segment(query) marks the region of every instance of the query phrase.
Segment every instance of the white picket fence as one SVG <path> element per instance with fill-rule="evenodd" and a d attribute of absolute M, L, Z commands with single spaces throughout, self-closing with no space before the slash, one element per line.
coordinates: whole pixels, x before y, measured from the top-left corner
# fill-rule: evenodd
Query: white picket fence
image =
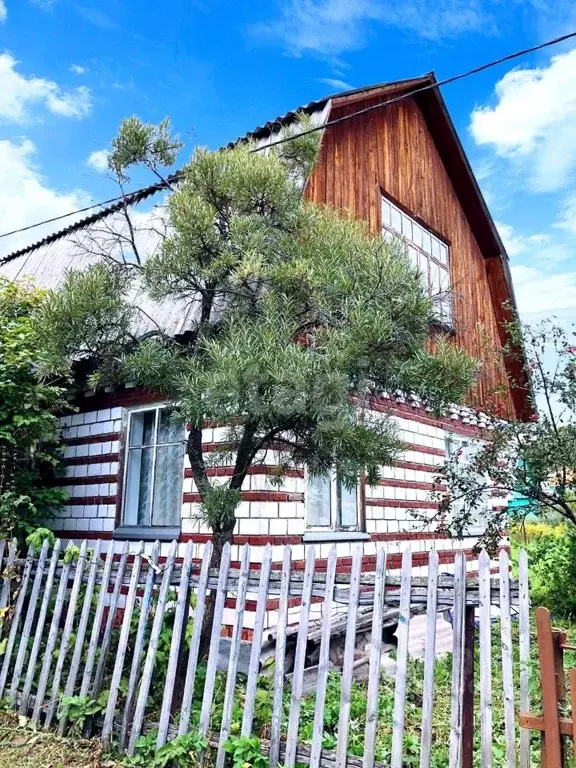
<path fill-rule="evenodd" d="M 120 544 L 101 557 L 101 542 L 82 543 L 75 559 L 59 540 L 50 551 L 48 544 L 20 559 L 13 544 L 0 543 L 3 580 L 0 595 L 0 692 L 20 714 L 29 716 L 35 725 L 65 733 L 69 724 L 61 701 L 76 696 L 97 699 L 104 688 L 110 691 L 103 712 L 88 725 L 104 742 L 133 753 L 142 733 L 157 728 L 157 748 L 193 727 L 209 739 L 217 768 L 225 763 L 224 745 L 231 732 L 247 596 L 255 598 L 256 607 L 243 700 L 241 735 L 251 735 L 263 647 L 274 641 L 272 710 L 268 738 L 261 743 L 272 768 L 306 762 L 313 768 L 370 768 L 375 765 L 383 650 L 382 626 L 398 624 L 390 768 L 402 768 L 409 656 L 408 645 L 411 617 L 427 613 L 420 744 L 420 768 L 431 766 L 434 737 L 433 729 L 436 622 L 440 611 L 451 611 L 453 632 L 449 766 L 472 767 L 472 738 L 479 725 L 482 767 L 493 766 L 493 696 L 503 697 L 507 767 L 516 766 L 519 741 L 519 768 L 530 768 L 527 732 L 517 739 L 516 707 L 528 712 L 529 603 L 526 554 L 521 552 L 519 581 L 511 579 L 508 553 L 500 552 L 498 577 L 491 578 L 491 560 L 485 552 L 480 554 L 478 578 L 467 579 L 464 554 L 457 552 L 453 577 L 439 574 L 438 554 L 431 551 L 427 577 L 412 576 L 411 551 L 404 552 L 400 577 L 386 570 L 386 551 L 379 551 L 375 572 L 363 573 L 361 549 L 356 550 L 349 575 L 338 572 L 335 547 L 326 560 L 317 563 L 313 546 L 308 549 L 304 571 L 293 569 L 290 546 L 284 548 L 281 570 L 272 567 L 271 548 L 266 546 L 259 566 L 251 566 L 249 545 L 242 547 L 240 564 L 231 568 L 229 545 L 224 548 L 220 569 L 210 568 L 212 546 L 207 543 L 201 562 L 194 561 L 191 543 L 179 560 L 175 541 L 167 557 L 160 560 L 158 544 L 147 557 L 142 544 Z M 370 631 L 363 757 L 349 756 L 351 698 L 356 665 L 357 631 Z M 340 709 L 335 750 L 323 748 L 325 702 L 330 669 L 330 642 L 338 626 L 345 636 L 341 668 Z M 299 736 L 308 647 L 313 640 L 320 644 L 316 668 L 314 725 L 311 743 L 303 744 Z M 218 672 L 223 618 L 227 597 L 236 601 L 225 672 Z M 492 676 L 493 627 L 501 637 L 503 690 L 494 690 Z M 200 659 L 201 631 L 209 593 L 214 594 L 211 635 L 207 659 Z M 155 672 L 164 629 L 172 628 L 168 659 L 160 680 Z M 479 637 L 480 707 L 474 712 L 474 642 Z M 283 709 L 288 643 L 292 646 L 289 712 L 286 720 Z M 267 600 L 278 598 L 278 626 L 264 628 Z M 225 674 L 225 689 L 218 722 L 214 722 L 215 688 L 221 674 Z M 520 660 L 519 698 L 514 688 L 513 654 Z M 512 613 L 519 616 L 519 648 L 513 646 Z M 299 602 L 298 623 L 289 626 L 289 604 Z M 161 686 L 162 694 L 153 707 L 150 694 Z M 174 700 L 177 678 L 184 681 L 178 701 Z M 203 688 L 198 700 L 199 670 L 202 664 Z M 494 625 L 495 605 L 501 619 Z"/>

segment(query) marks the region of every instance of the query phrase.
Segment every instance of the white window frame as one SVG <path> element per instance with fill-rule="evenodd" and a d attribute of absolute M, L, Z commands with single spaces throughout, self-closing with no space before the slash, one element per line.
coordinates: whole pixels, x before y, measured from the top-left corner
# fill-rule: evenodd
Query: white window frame
<path fill-rule="evenodd" d="M 476 507 L 473 519 L 470 526 L 465 531 L 466 536 L 477 536 L 482 534 L 485 529 L 485 525 L 483 521 L 490 511 L 491 507 L 492 497 L 489 478 L 482 478 L 485 485 L 485 489 L 483 496 L 482 503 Z M 466 449 L 474 451 L 480 450 L 484 444 L 484 441 L 477 440 L 454 432 L 447 432 L 445 435 L 445 441 L 446 455 L 448 459 L 453 458 L 460 448 L 466 452 Z M 463 511 L 465 504 L 464 500 L 458 500 L 452 503 L 457 511 Z"/>
<path fill-rule="evenodd" d="M 305 500 L 306 530 L 313 532 L 332 532 L 351 533 L 362 532 L 361 499 L 361 483 L 359 477 L 356 486 L 356 524 L 353 526 L 344 526 L 340 525 L 337 519 L 337 499 L 338 483 L 335 470 L 331 470 L 330 483 L 330 525 L 323 526 L 311 523 L 309 519 L 309 492 L 308 492 L 310 477 L 308 470 L 305 470 Z"/>
<path fill-rule="evenodd" d="M 423 277 L 428 294 L 432 297 L 437 297 L 436 304 L 440 322 L 449 327 L 453 327 L 453 308 L 450 293 L 451 288 L 450 261 L 451 256 L 449 245 L 425 226 L 408 214 L 382 193 L 381 202 L 381 225 L 384 239 L 398 238 L 405 243 L 407 256 Z M 437 276 L 437 282 L 433 277 L 435 272 Z"/>
<path fill-rule="evenodd" d="M 156 459 L 158 447 L 172 445 L 176 443 L 157 443 L 159 422 L 159 412 L 173 406 L 169 401 L 131 408 L 125 410 L 124 451 L 123 462 L 124 460 L 120 522 L 121 528 L 159 530 L 163 528 L 181 529 L 181 515 L 182 499 L 180 499 L 179 515 L 176 522 L 169 526 L 157 526 L 152 524 L 152 512 L 154 503 Z M 154 410 L 156 414 L 155 420 L 154 443 L 149 447 L 153 447 L 152 466 L 152 491 L 150 500 L 149 523 L 145 524 L 132 524 L 126 522 L 126 505 L 128 497 L 128 489 L 127 485 L 129 461 L 129 451 L 143 446 L 130 447 L 130 432 L 133 415 Z M 185 451 L 183 451 L 181 471 L 181 488 L 183 484 L 185 465 Z M 182 431 L 184 444 L 185 432 L 184 426 Z"/>

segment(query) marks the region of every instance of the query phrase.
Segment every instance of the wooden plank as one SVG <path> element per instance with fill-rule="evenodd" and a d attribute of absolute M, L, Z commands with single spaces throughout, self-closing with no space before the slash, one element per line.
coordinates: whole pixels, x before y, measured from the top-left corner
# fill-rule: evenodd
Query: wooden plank
<path fill-rule="evenodd" d="M 53 652 L 55 648 L 58 634 L 58 629 L 67 591 L 69 574 L 71 567 L 71 562 L 64 561 L 60 575 L 59 584 L 51 622 L 46 642 L 43 661 L 38 684 L 32 716 L 32 722 L 35 726 L 38 724 L 41 710 L 43 706 L 53 657 Z M 72 546 L 70 544 L 64 554 L 65 558 Z"/>
<path fill-rule="evenodd" d="M 466 561 L 463 552 L 457 551 L 455 561 L 454 581 L 453 642 L 451 700 L 449 765 L 458 768 L 461 764 L 461 748 L 462 734 L 461 711 L 463 660 L 464 623 L 465 591 L 465 575 Z"/>
<path fill-rule="evenodd" d="M 49 605 L 50 603 L 53 584 L 62 544 L 61 540 L 56 540 L 52 554 L 44 589 L 42 601 L 35 630 L 33 645 L 31 650 L 26 673 L 24 687 L 20 702 L 19 710 L 19 714 L 26 715 L 28 711 L 28 704 L 31 690 L 35 677 L 36 663 L 40 650 L 43 638 L 43 632 Z"/>
<path fill-rule="evenodd" d="M 119 750 L 124 750 L 126 743 L 129 728 L 131 724 L 137 688 L 137 683 L 144 646 L 146 627 L 148 620 L 154 585 L 158 571 L 158 561 L 160 545 L 157 540 L 153 545 L 149 561 L 149 566 L 146 576 L 144 590 L 140 607 L 140 614 L 135 639 L 130 673 L 119 741 Z"/>
<path fill-rule="evenodd" d="M 78 600 L 84 569 L 86 563 L 87 541 L 85 540 L 81 543 L 78 559 L 74 565 L 75 569 L 73 584 L 70 593 L 66 611 L 66 617 L 53 679 L 51 694 L 51 698 L 46 711 L 44 726 L 48 730 L 59 703 L 59 697 L 60 683 L 63 669 L 74 624 L 76 608 Z"/>
<path fill-rule="evenodd" d="M 160 588 L 145 661 L 140 682 L 128 748 L 128 754 L 134 755 L 135 744 L 141 734 L 157 652 L 160 634 L 162 630 L 166 605 L 170 589 L 170 582 L 178 545 L 176 541 L 173 541 L 163 568 L 162 580 Z"/>
<path fill-rule="evenodd" d="M 130 549 L 130 542 L 125 542 L 121 554 L 113 590 L 108 607 L 108 613 L 101 644 L 98 662 L 91 690 L 91 697 L 96 700 L 100 693 L 106 665 L 109 648 L 112 639 L 112 635 L 120 593 L 123 583 L 124 574 Z M 87 731 L 85 735 L 90 735 Z"/>
<path fill-rule="evenodd" d="M 96 540 L 94 547 L 91 552 L 90 566 L 85 591 L 82 610 L 76 636 L 74 650 L 67 680 L 64 691 L 64 698 L 72 697 L 74 693 L 76 682 L 84 648 L 84 642 L 92 608 L 92 600 L 100 558 L 101 540 Z M 64 714 L 59 721 L 58 735 L 63 736 L 66 728 L 67 718 Z"/>
<path fill-rule="evenodd" d="M 15 703 L 29 642 L 32 627 L 40 592 L 44 578 L 44 571 L 50 542 L 46 538 L 42 545 L 36 569 L 20 640 L 19 646 L 14 667 L 8 698 L 11 704 Z"/>
<path fill-rule="evenodd" d="M 330 660 L 329 662 L 334 585 L 336 572 L 337 558 L 336 546 L 334 544 L 329 551 L 327 562 L 325 599 L 323 605 L 322 631 L 321 636 L 316 687 L 315 711 L 313 729 L 313 737 L 310 756 L 310 768 L 319 768 L 324 728 L 324 712 Z"/>
<path fill-rule="evenodd" d="M 536 611 L 536 621 L 540 667 L 540 680 L 542 695 L 544 735 L 546 754 L 546 768 L 562 768 L 562 756 L 558 706 L 557 699 L 556 670 L 554 656 L 554 647 L 550 615 L 547 609 L 540 607 Z"/>
<path fill-rule="evenodd" d="M 260 659 L 266 610 L 267 592 L 271 568 L 272 550 L 270 544 L 267 544 L 263 553 L 260 578 L 257 596 L 257 605 L 255 617 L 250 661 L 249 667 L 241 733 L 242 736 L 251 736 L 255 699 L 260 666 Z"/>
<path fill-rule="evenodd" d="M 382 631 L 386 574 L 386 554 L 383 548 L 378 551 L 376 566 L 376 582 L 374 592 L 373 615 L 370 648 L 370 657 L 369 676 L 367 696 L 367 706 L 364 745 L 363 768 L 372 768 L 375 761 L 375 753 L 376 733 L 379 699 L 379 692 L 382 646 Z"/>
<path fill-rule="evenodd" d="M 412 556 L 410 550 L 404 550 L 402 558 L 401 591 L 399 622 L 397 633 L 398 643 L 395 682 L 394 709 L 390 768 L 402 768 L 403 762 L 403 746 L 408 657 L 408 648 L 410 613 Z"/>
<path fill-rule="evenodd" d="M 236 598 L 236 605 L 235 616 L 231 641 L 222 716 L 220 730 L 220 743 L 217 751 L 216 768 L 223 768 L 226 754 L 223 747 L 230 735 L 230 729 L 232 718 L 238 662 L 242 632 L 247 588 L 247 584 L 250 561 L 250 548 L 248 544 L 242 547 L 241 558 L 241 571 Z"/>
<path fill-rule="evenodd" d="M 175 685 L 180 651 L 185 625 L 189 610 L 189 577 L 192 564 L 193 544 L 190 540 L 186 546 L 181 572 L 181 576 L 176 605 L 170 650 L 159 723 L 157 741 L 157 750 L 165 745 L 170 721 L 171 708 Z"/>
<path fill-rule="evenodd" d="M 523 713 L 519 715 L 519 725 L 524 729 L 539 731 L 544 733 L 546 729 L 546 723 L 544 717 Z M 566 736 L 573 736 L 574 732 L 574 724 L 572 719 L 562 718 L 558 718 L 559 734 Z"/>
<path fill-rule="evenodd" d="M 493 727 L 492 716 L 492 672 L 491 668 L 492 660 L 491 636 L 492 632 L 490 591 L 490 557 L 484 549 L 480 554 L 478 558 L 480 603 L 479 612 L 479 653 L 480 675 L 480 706 L 481 728 L 481 763 L 484 768 L 492 768 L 493 757 L 492 752 Z"/>
<path fill-rule="evenodd" d="M 222 619 L 227 591 L 227 583 L 230 561 L 230 545 L 227 541 L 222 550 L 218 588 L 215 599 L 213 623 L 211 630 L 210 645 L 207 664 L 204 690 L 201 708 L 199 731 L 202 736 L 206 736 L 210 726 L 211 712 L 213 700 L 214 688 L 221 631 Z"/>
<path fill-rule="evenodd" d="M 114 542 L 112 541 L 109 546 L 103 569 L 101 583 L 93 622 L 79 694 L 82 698 L 86 697 L 89 692 L 95 658 L 99 641 L 102 619 L 107 599 L 111 570 L 115 552 Z"/>
<path fill-rule="evenodd" d="M 508 552 L 501 550 L 499 560 L 500 591 L 501 633 L 502 662 L 504 709 L 504 719 L 506 743 L 506 762 L 507 768 L 516 768 L 516 743 L 513 670 L 513 654 L 509 586 L 509 574 L 510 568 Z"/>
<path fill-rule="evenodd" d="M 528 713 L 530 709 L 529 682 L 530 668 L 530 608 L 528 566 L 527 552 L 522 548 L 519 553 L 519 650 L 520 672 L 520 712 Z M 520 768 L 531 768 L 530 734 L 526 729 L 520 729 Z"/>
<path fill-rule="evenodd" d="M 340 708 L 336 752 L 336 768 L 345 768 L 346 764 L 350 719 L 350 713 L 354 663 L 354 656 L 356 640 L 356 627 L 362 560 L 362 550 L 359 545 L 353 554 L 346 634 L 341 683 Z"/>
<path fill-rule="evenodd" d="M 437 588 L 439 561 L 438 552 L 434 550 L 429 553 L 428 574 L 428 592 L 426 638 L 423 681 L 422 719 L 420 758 L 420 768 L 429 768 L 431 756 L 434 683 L 437 613 Z"/>
<path fill-rule="evenodd" d="M 313 578 L 315 567 L 315 546 L 310 546 L 306 554 L 305 576 L 298 620 L 299 628 L 297 639 L 291 690 L 290 706 L 286 742 L 286 750 L 284 762 L 284 768 L 293 768 L 295 763 L 302 696 L 303 682 L 308 630 Z"/>
<path fill-rule="evenodd" d="M 288 612 L 288 604 L 291 570 L 291 548 L 288 544 L 284 549 L 279 606 L 275 655 L 273 700 L 273 708 L 271 722 L 269 759 L 271 768 L 277 768 L 279 760 L 280 750 L 281 724 L 284 675 L 285 667 L 286 631 Z"/>
<path fill-rule="evenodd" d="M 462 700 L 462 735 L 461 764 L 462 768 L 473 768 L 474 726 L 474 652 L 475 630 L 475 607 L 465 605 L 464 613 L 464 636 L 463 659 Z"/>
<path fill-rule="evenodd" d="M 213 546 L 211 541 L 205 543 L 198 583 L 198 589 L 196 595 L 196 606 L 194 612 L 194 623 L 187 665 L 185 684 L 178 731 L 179 735 L 188 733 L 194 690 L 203 621 L 206 603 L 206 596 L 210 562 L 212 557 Z"/>
<path fill-rule="evenodd" d="M 114 717 L 128 643 L 134 609 L 136 602 L 137 591 L 139 587 L 139 582 L 144 544 L 140 542 L 134 556 L 132 566 L 130 583 L 124 609 L 122 622 L 116 655 L 101 735 L 101 742 L 110 748 L 114 721 Z"/>
<path fill-rule="evenodd" d="M 7 638 L 6 646 L 4 650 L 2 667 L 0 673 L 0 700 L 3 696 L 9 671 L 12 654 L 16 639 L 22 612 L 27 593 L 28 585 L 34 561 L 34 549 L 31 545 L 28 550 L 27 556 L 21 578 L 13 614 L 10 620 L 10 626 Z"/>
<path fill-rule="evenodd" d="M 16 558 L 18 543 L 14 537 L 8 545 L 8 554 L 4 565 L 2 589 L 0 593 L 0 638 L 1 640 L 6 613 L 5 609 L 9 606 L 12 576 L 11 572 Z"/>
<path fill-rule="evenodd" d="M 569 675 L 570 695 L 572 718 L 572 727 L 573 749 L 573 756 L 576 760 L 576 668 L 572 668 Z M 530 733 L 527 730 L 526 733 Z"/>

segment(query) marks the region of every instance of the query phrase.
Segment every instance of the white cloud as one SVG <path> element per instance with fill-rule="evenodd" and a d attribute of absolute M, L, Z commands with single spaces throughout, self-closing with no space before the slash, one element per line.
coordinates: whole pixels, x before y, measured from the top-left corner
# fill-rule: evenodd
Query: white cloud
<path fill-rule="evenodd" d="M 557 273 L 550 273 L 542 269 L 523 265 L 511 266 L 513 281 L 519 310 L 521 315 L 540 313 L 553 313 L 558 310 L 572 309 L 576 316 L 576 271 Z"/>
<path fill-rule="evenodd" d="M 59 192 L 49 187 L 42 177 L 34 163 L 36 147 L 28 138 L 17 142 L 6 140 L 0 140 L 0 220 L 2 224 L 2 231 L 18 229 L 36 222 L 72 211 L 87 204 L 87 196 L 80 191 Z M 36 240 L 75 220 L 71 218 L 64 220 L 64 224 L 50 224 L 0 240 L 0 255 L 4 255 Z"/>
<path fill-rule="evenodd" d="M 363 47 L 370 32 L 370 26 L 376 22 L 386 24 L 413 32 L 424 38 L 435 39 L 450 37 L 469 31 L 492 32 L 493 26 L 490 16 L 482 11 L 480 0 L 438 0 L 433 5 L 425 0 L 409 0 L 401 4 L 386 0 L 287 0 L 282 4 L 280 19 L 254 26 L 253 31 L 260 36 L 281 39 L 289 52 L 296 57 L 309 52 L 331 56 Z"/>
<path fill-rule="evenodd" d="M 86 73 L 87 72 L 87 68 L 83 66 L 75 64 L 71 64 L 69 68 L 69 71 L 73 72 L 74 74 L 81 75 Z"/>
<path fill-rule="evenodd" d="M 63 116 L 81 118 L 87 115 L 91 110 L 91 94 L 89 89 L 84 86 L 68 91 L 63 91 L 56 82 L 36 77 L 27 77 L 16 71 L 17 61 L 8 53 L 2 53 L 0 57 L 0 92 L 2 96 L 0 100 L 0 120 L 21 123 L 28 121 L 34 116 L 32 112 L 33 107 L 42 106 L 51 112 Z"/>
<path fill-rule="evenodd" d="M 334 78 L 319 78 L 318 81 L 325 84 L 331 88 L 337 91 L 352 90 L 353 86 L 343 80 Z"/>
<path fill-rule="evenodd" d="M 7 9 L 4 0 L 0 0 L 0 22 L 4 22 L 6 20 L 7 16 Z"/>
<path fill-rule="evenodd" d="M 559 229 L 564 230 L 570 234 L 568 235 L 576 236 L 576 193 L 566 199 L 563 204 L 559 217 L 554 226 Z"/>
<path fill-rule="evenodd" d="M 104 172 L 108 167 L 108 161 L 109 151 L 105 149 L 93 151 L 88 157 L 87 162 L 91 167 L 100 172 Z"/>
<path fill-rule="evenodd" d="M 530 69 L 515 69 L 510 71 L 496 84 L 495 91 L 496 102 L 494 106 L 479 106 L 472 113 L 470 126 L 473 137 L 478 145 L 492 145 L 499 157 L 511 159 L 529 173 L 529 182 L 534 190 L 550 192 L 560 189 L 568 183 L 576 170 L 576 87 L 576 48 L 566 53 L 553 57 L 548 66 Z"/>
<path fill-rule="evenodd" d="M 551 240 L 550 235 L 543 233 L 538 233 L 531 235 L 525 235 L 515 230 L 511 225 L 501 222 L 496 221 L 495 223 L 506 248 L 508 255 L 511 257 L 518 255 L 534 248 L 541 248 L 547 245 Z"/>

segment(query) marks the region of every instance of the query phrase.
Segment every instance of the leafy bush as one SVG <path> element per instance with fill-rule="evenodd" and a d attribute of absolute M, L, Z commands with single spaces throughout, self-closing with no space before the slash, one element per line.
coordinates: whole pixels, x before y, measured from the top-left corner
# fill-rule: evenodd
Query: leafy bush
<path fill-rule="evenodd" d="M 532 602 L 534 606 L 544 606 L 551 610 L 555 617 L 560 618 L 576 617 L 576 532 L 573 526 L 538 524 L 528 524 L 514 531 L 515 546 L 522 546 L 527 550 L 529 566 Z"/>

